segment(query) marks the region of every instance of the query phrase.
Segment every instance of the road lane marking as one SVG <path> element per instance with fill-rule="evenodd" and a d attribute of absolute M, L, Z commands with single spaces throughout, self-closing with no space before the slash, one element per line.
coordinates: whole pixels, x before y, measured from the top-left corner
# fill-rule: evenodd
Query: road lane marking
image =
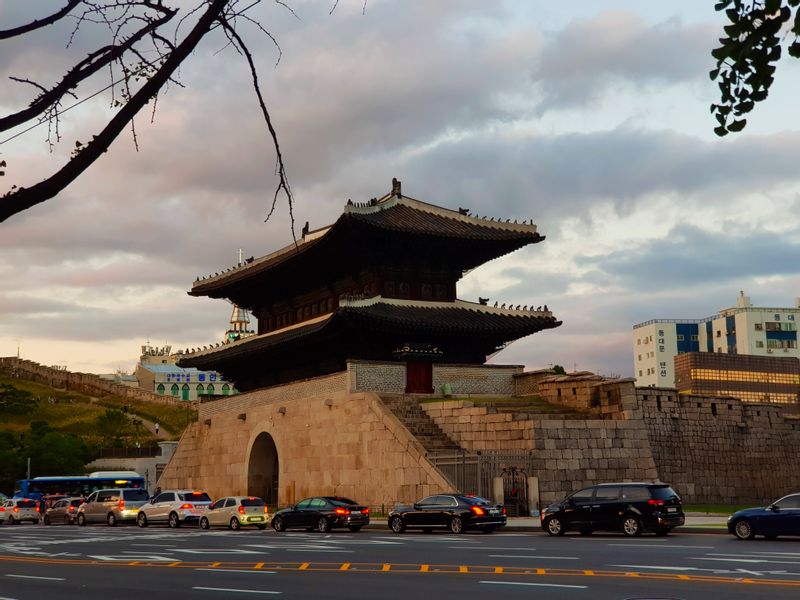
<path fill-rule="evenodd" d="M 6 574 L 5 577 L 28 579 L 42 580 L 59 581 L 65 581 L 65 578 L 56 577 L 36 576 L 16 574 Z"/>
<path fill-rule="evenodd" d="M 701 546 L 683 545 L 665 544 L 657 547 L 669 548 L 694 549 L 715 549 L 715 546 Z M 619 543 L 617 544 L 609 544 L 609 546 L 624 547 L 653 547 L 653 545 L 648 543 L 640 544 L 633 544 Z"/>
<path fill-rule="evenodd" d="M 276 595 L 283 593 L 278 591 L 258 590 L 241 589 L 227 588 L 222 588 L 206 587 L 196 586 L 191 589 L 197 590 L 225 592 L 242 593 L 265 594 L 269 594 Z"/>
<path fill-rule="evenodd" d="M 477 550 L 508 550 L 535 551 L 537 548 L 525 547 L 497 547 L 475 546 L 450 546 L 449 549 Z"/>
<path fill-rule="evenodd" d="M 555 584 L 534 583 L 524 582 L 493 581 L 479 581 L 480 584 L 500 585 L 521 586 L 552 587 L 559 588 L 582 589 L 587 589 L 589 586 L 577 585 Z"/>
<path fill-rule="evenodd" d="M 578 557 L 553 556 L 533 555 L 519 555 L 497 554 L 490 554 L 489 557 L 494 558 L 505 558 L 528 559 L 542 559 L 565 560 L 578 560 Z"/>
<path fill-rule="evenodd" d="M 276 571 L 255 570 L 237 569 L 215 568 L 194 568 L 195 571 L 217 572 L 234 573 L 259 574 L 275 574 Z"/>

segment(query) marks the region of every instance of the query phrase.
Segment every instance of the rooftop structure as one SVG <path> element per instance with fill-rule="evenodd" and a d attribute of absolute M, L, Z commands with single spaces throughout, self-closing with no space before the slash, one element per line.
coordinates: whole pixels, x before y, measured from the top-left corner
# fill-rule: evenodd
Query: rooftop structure
<path fill-rule="evenodd" d="M 514 223 L 470 215 L 468 209 L 450 210 L 404 196 L 396 179 L 391 193 L 363 204 L 347 203 L 341 216 L 331 225 L 312 231 L 306 226 L 299 241 L 261 258 L 252 258 L 224 272 L 196 280 L 189 295 L 223 298 L 253 313 L 258 322 L 257 335 L 182 356 L 180 366 L 217 370 L 244 390 L 345 370 L 347 359 L 396 360 L 408 363 L 409 391 L 430 391 L 430 363 L 483 364 L 488 357 L 520 337 L 561 325 L 545 305 L 508 307 L 481 297 L 477 303 L 456 299 L 456 283 L 465 273 L 487 261 L 544 239 L 533 223 Z"/>

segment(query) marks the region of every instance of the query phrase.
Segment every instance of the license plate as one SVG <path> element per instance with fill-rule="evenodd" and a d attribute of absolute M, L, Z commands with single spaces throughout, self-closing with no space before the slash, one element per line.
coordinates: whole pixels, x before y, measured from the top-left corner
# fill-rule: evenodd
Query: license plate
<path fill-rule="evenodd" d="M 263 517 L 250 517 L 249 516 L 248 521 L 263 521 Z"/>
<path fill-rule="evenodd" d="M 491 509 L 487 512 L 492 515 L 496 515 L 500 512 L 499 511 L 495 509 Z"/>
<path fill-rule="evenodd" d="M 673 507 L 669 507 L 668 509 L 667 507 L 667 512 L 677 512 L 677 508 Z"/>

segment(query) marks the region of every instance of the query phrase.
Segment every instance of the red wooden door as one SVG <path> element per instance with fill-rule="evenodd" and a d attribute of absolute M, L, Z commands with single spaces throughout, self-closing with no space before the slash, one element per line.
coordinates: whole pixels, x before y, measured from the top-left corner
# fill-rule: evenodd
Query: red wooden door
<path fill-rule="evenodd" d="M 406 393 L 433 393 L 432 378 L 432 363 L 424 361 L 408 361 L 406 365 Z"/>

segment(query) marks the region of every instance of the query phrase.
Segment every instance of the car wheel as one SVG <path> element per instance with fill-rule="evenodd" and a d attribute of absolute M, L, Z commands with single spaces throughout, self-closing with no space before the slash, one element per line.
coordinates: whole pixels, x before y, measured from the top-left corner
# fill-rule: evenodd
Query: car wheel
<path fill-rule="evenodd" d="M 199 525 L 201 529 L 206 530 L 210 529 L 210 524 L 207 518 L 203 516 L 200 520 Z"/>
<path fill-rule="evenodd" d="M 174 512 L 169 513 L 168 522 L 170 528 L 176 528 L 180 527 L 180 521 L 178 515 Z"/>
<path fill-rule="evenodd" d="M 545 521 L 545 528 L 549 535 L 554 536 L 559 536 L 564 535 L 566 530 L 561 520 L 557 517 L 551 517 Z"/>
<path fill-rule="evenodd" d="M 317 530 L 321 533 L 325 533 L 331 530 L 330 523 L 326 517 L 320 517 L 317 524 Z"/>
<path fill-rule="evenodd" d="M 349 529 L 351 532 L 356 533 L 360 531 L 362 527 L 360 526 L 350 526 Z"/>
<path fill-rule="evenodd" d="M 86 524 L 86 519 L 83 513 L 80 513 L 77 518 L 78 525 L 81 526 L 85 526 Z"/>
<path fill-rule="evenodd" d="M 140 512 L 137 516 L 137 525 L 142 528 L 144 528 L 148 526 L 148 520 L 145 514 L 146 513 Z"/>
<path fill-rule="evenodd" d="M 241 526 L 241 524 L 237 518 L 233 517 L 230 521 L 229 524 L 229 528 L 232 530 L 236 531 L 240 530 Z"/>
<path fill-rule="evenodd" d="M 587 529 L 582 529 L 579 531 L 580 535 L 584 536 L 588 536 L 592 535 L 593 531 L 594 530 L 590 529 L 586 528 Z"/>
<path fill-rule="evenodd" d="M 623 533 L 627 536 L 632 537 L 640 536 L 642 532 L 642 524 L 641 520 L 637 517 L 632 515 L 624 518 L 622 526 Z"/>
<path fill-rule="evenodd" d="M 273 529 L 277 532 L 284 532 L 286 529 L 284 522 L 280 516 L 277 516 L 272 519 L 272 525 Z"/>
<path fill-rule="evenodd" d="M 755 534 L 751 525 L 749 521 L 745 519 L 741 519 L 734 524 L 734 534 L 738 539 L 745 540 L 749 540 L 754 538 Z"/>
<path fill-rule="evenodd" d="M 45 515 L 43 520 L 44 524 L 44 525 L 48 526 L 52 524 L 48 515 Z"/>
<path fill-rule="evenodd" d="M 117 519 L 113 512 L 107 515 L 107 525 L 111 527 L 115 527 L 117 524 Z"/>
<path fill-rule="evenodd" d="M 401 517 L 395 515 L 391 520 L 390 527 L 394 533 L 404 533 L 406 529 L 405 525 Z"/>
<path fill-rule="evenodd" d="M 456 516 L 451 519 L 449 525 L 449 530 L 455 534 L 459 534 L 464 532 L 464 524 L 461 518 Z"/>

